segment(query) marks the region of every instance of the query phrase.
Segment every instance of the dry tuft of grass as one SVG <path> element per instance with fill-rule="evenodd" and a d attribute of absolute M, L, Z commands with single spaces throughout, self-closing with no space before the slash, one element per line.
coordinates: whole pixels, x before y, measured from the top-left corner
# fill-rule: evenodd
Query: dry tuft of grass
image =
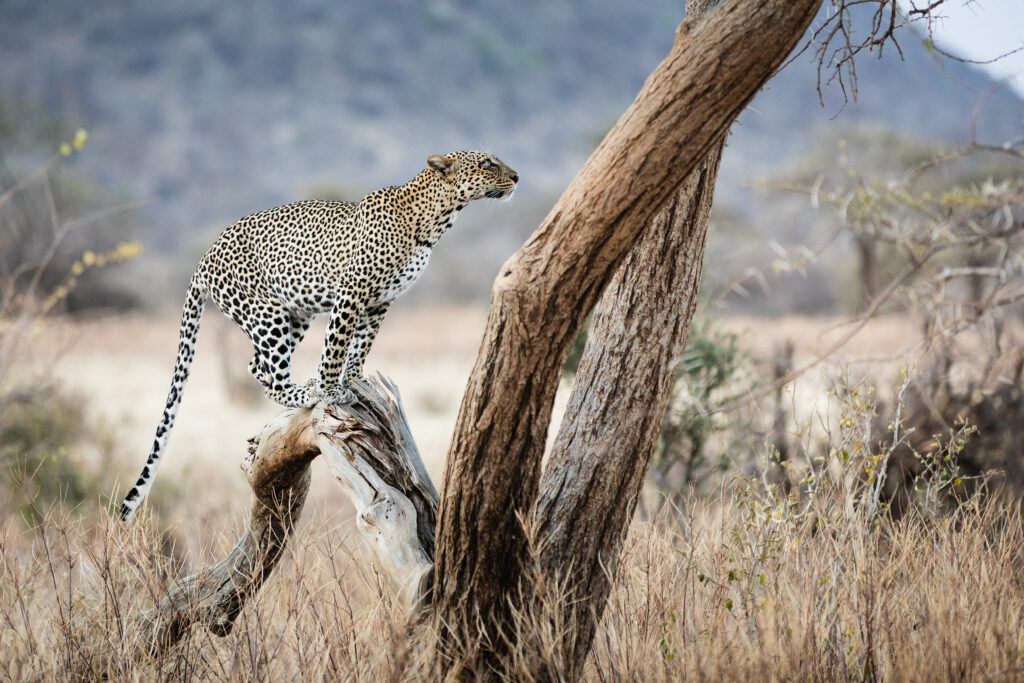
<path fill-rule="evenodd" d="M 195 563 L 180 561 L 167 533 L 161 534 L 148 514 L 128 526 L 109 517 L 88 520 L 54 507 L 36 528 L 18 531 L 18 525 L 9 521 L 0 532 L 0 650 L 0 677 L 11 680 L 97 679 L 128 680 L 174 679 L 195 680 L 380 680 L 390 665 L 389 654 L 380 644 L 394 642 L 403 627 L 404 611 L 387 592 L 382 581 L 351 551 L 344 526 L 321 515 L 304 525 L 270 583 L 246 605 L 230 636 L 220 638 L 198 628 L 164 659 L 152 660 L 135 624 L 140 614 L 162 601 L 174 581 L 227 554 L 239 529 L 222 529 L 204 542 Z"/>

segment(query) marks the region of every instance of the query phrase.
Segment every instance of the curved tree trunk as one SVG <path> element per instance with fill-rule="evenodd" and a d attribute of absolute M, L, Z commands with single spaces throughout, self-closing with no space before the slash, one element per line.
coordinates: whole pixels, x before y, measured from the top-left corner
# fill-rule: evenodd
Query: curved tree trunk
<path fill-rule="evenodd" d="M 438 530 L 434 591 L 436 615 L 460 642 L 472 643 L 483 633 L 493 643 L 468 657 L 496 667 L 501 648 L 499 635 L 512 623 L 512 598 L 521 586 L 528 549 L 521 522 L 537 500 L 541 461 L 554 397 L 564 359 L 582 322 L 613 273 L 658 210 L 723 137 L 729 126 L 795 45 L 819 7 L 821 0 L 754 3 L 726 0 L 702 16 L 680 24 L 672 51 L 646 81 L 639 95 L 584 166 L 531 239 L 505 264 L 496 282 L 487 327 L 461 406 L 446 466 Z"/>
<path fill-rule="evenodd" d="M 573 671 L 581 670 L 609 593 L 618 558 L 658 437 L 680 357 L 697 303 L 708 221 L 722 145 L 717 146 L 648 227 L 615 276 L 597 306 L 566 412 L 541 483 L 539 504 L 534 517 L 537 536 L 542 539 L 541 566 L 548 586 L 568 579 L 572 598 L 562 602 L 561 622 L 572 627 L 565 629 L 564 654 Z"/>
<path fill-rule="evenodd" d="M 565 625 L 562 649 L 571 674 L 581 673 L 615 576 L 619 558 L 657 441 L 698 298 L 709 218 L 723 145 L 719 142 L 646 228 L 604 292 L 596 308 L 567 408 L 540 485 L 540 498 L 533 520 L 537 537 L 543 540 L 540 564 L 546 586 L 567 583 L 573 599 L 563 601 L 557 619 Z M 687 0 L 687 16 L 697 17 L 707 9 L 710 0 Z"/>

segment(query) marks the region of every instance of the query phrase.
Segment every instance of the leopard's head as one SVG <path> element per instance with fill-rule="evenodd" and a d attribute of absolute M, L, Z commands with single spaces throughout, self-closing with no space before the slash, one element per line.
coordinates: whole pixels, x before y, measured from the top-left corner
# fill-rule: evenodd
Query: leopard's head
<path fill-rule="evenodd" d="M 484 198 L 507 199 L 511 197 L 519 180 L 518 174 L 494 155 L 486 152 L 478 151 L 460 151 L 444 155 L 433 155 L 427 158 L 427 168 L 437 174 L 439 180 L 450 185 L 460 199 L 467 201 Z"/>

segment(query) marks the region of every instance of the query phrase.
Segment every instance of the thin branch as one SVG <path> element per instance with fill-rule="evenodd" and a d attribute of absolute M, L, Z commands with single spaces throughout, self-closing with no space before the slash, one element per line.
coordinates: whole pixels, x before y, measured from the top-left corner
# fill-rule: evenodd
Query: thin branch
<path fill-rule="evenodd" d="M 875 298 L 850 332 L 834 343 L 825 351 L 798 369 L 791 371 L 772 383 L 746 394 L 742 398 L 736 399 L 722 405 L 712 407 L 710 413 L 730 412 L 744 406 L 748 405 L 756 399 L 769 394 L 791 382 L 828 359 L 860 332 L 877 313 L 879 309 L 905 281 L 921 269 L 927 259 L 923 259 L 916 263 L 912 263 L 890 282 L 888 286 Z"/>

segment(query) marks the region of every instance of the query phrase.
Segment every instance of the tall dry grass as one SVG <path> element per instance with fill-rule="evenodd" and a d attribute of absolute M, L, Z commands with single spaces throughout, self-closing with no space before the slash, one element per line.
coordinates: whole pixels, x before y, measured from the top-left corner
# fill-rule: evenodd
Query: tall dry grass
<path fill-rule="evenodd" d="M 982 489 L 936 516 L 919 507 L 896 522 L 882 512 L 871 517 L 861 480 L 837 478 L 801 499 L 757 481 L 739 479 L 709 499 L 689 498 L 682 509 L 633 526 L 585 674 L 587 680 L 1010 680 L 1024 678 L 1024 589 L 1020 580 L 1024 535 L 1020 507 Z M 32 529 L 8 519 L 0 533 L 0 677 L 11 680 L 94 679 L 133 680 L 382 680 L 396 672 L 395 644 L 406 644 L 404 607 L 393 600 L 337 518 L 314 513 L 302 525 L 275 575 L 244 609 L 229 637 L 218 638 L 200 629 L 159 662 L 146 658 L 133 618 L 159 601 L 174 580 L 224 555 L 239 530 L 219 520 L 241 518 L 241 511 L 214 510 L 204 522 L 213 530 L 192 559 L 183 559 L 150 518 L 127 525 L 54 507 Z M 564 667 L 549 607 L 572 596 L 551 588 L 522 618 L 511 663 L 513 679 L 557 675 Z"/>
<path fill-rule="evenodd" d="M 1003 676 L 1020 677 L 1024 596 L 1019 576 L 1024 540 L 1019 510 L 977 497 L 948 518 L 932 519 L 916 514 L 894 523 L 884 516 L 872 522 L 846 513 L 839 499 L 825 500 L 806 518 L 795 517 L 783 507 L 740 495 L 731 501 L 693 504 L 683 526 L 671 529 L 649 524 L 636 528 L 593 655 L 589 674 L 596 680 L 850 680 L 980 680 Z"/>

